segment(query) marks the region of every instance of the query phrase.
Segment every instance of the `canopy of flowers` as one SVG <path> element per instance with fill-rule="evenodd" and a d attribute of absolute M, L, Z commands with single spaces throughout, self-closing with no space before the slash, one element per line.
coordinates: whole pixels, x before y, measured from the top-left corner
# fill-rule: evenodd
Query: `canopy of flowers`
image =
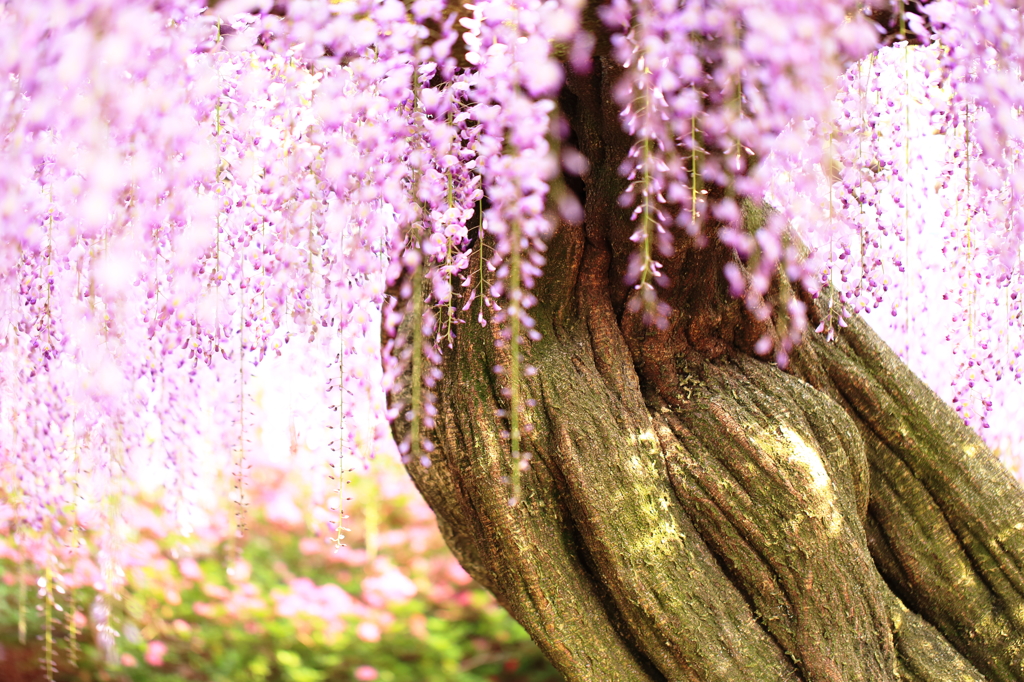
<path fill-rule="evenodd" d="M 253 368 L 298 337 L 330 381 L 323 403 L 335 408 L 336 533 L 343 534 L 345 459 L 393 446 L 384 417 L 411 422 L 400 454 L 428 467 L 440 357 L 463 324 L 497 324 L 511 360 L 499 373 L 529 375 L 519 349 L 538 338 L 530 312 L 545 263 L 545 240 L 559 221 L 579 221 L 581 208 L 561 177 L 587 173 L 586 160 L 565 141 L 556 99 L 566 71 L 587 70 L 599 28 L 623 70 L 615 104 L 634 143 L 621 166 L 629 188 L 619 199 L 635 221 L 631 306 L 655 325 L 665 322 L 663 262 L 679 240 L 722 241 L 738 254 L 725 273 L 733 293 L 760 317 L 778 316 L 788 333 L 759 342 L 758 351 L 782 364 L 806 326 L 806 305 L 795 297 L 768 305 L 770 278 L 782 267 L 790 281 L 825 299 L 832 314 L 816 332 L 831 333 L 853 313 L 878 308 L 896 320 L 889 340 L 911 356 L 934 345 L 918 341 L 924 324 L 947 345 L 954 374 L 936 380 L 970 424 L 981 426 L 1021 371 L 1021 245 L 1024 238 L 1024 171 L 1021 166 L 1024 38 L 1021 12 L 1010 0 L 922 2 L 922 14 L 854 0 L 616 0 L 587 9 L 580 0 L 489 0 L 449 5 L 440 0 L 369 0 L 221 3 L 212 8 L 182 0 L 44 0 L 0 3 L 0 464 L 5 512 L 22 528 L 55 538 L 101 501 L 137 462 L 157 462 L 173 491 L 193 486 L 202 452 L 231 452 L 239 504 L 244 501 Z M 768 200 L 777 207 L 764 226 L 751 233 L 743 225 L 743 206 Z M 519 455 L 520 400 L 513 387 L 507 416 L 512 452 Z M 408 399 L 386 407 L 380 385 Z M 402 319 L 412 324 L 408 343 L 394 333 Z M 947 309 L 920 294 L 935 285 Z M 376 339 L 381 323 L 386 333 L 380 364 Z M 895 34 L 879 23 L 883 14 L 899 24 Z"/>

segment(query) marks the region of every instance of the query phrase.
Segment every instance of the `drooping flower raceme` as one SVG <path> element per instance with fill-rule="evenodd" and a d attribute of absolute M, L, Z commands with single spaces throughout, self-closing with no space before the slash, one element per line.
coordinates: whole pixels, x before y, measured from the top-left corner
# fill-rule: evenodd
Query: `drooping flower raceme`
<path fill-rule="evenodd" d="M 648 320 L 664 322 L 666 313 L 654 286 L 662 276 L 660 259 L 671 254 L 674 234 L 685 235 L 701 246 L 715 236 L 734 248 L 749 267 L 746 276 L 736 267 L 729 272 L 735 295 L 744 294 L 749 308 L 764 319 L 773 312 L 765 300 L 770 280 L 783 260 L 795 281 L 814 286 L 796 247 L 786 242 L 783 220 L 775 218 L 756 235 L 744 233 L 740 205 L 745 199 L 761 202 L 766 181 L 758 166 L 771 150 L 795 146 L 804 153 L 816 153 L 791 134 L 792 121 L 828 121 L 838 80 L 846 64 L 861 58 L 877 45 L 878 35 L 856 2 L 804 3 L 788 1 L 750 2 L 744 0 L 677 2 L 615 0 L 601 9 L 602 18 L 611 30 L 614 54 L 626 70 L 618 89 L 624 127 L 636 140 L 622 168 L 631 182 L 621 201 L 633 209 L 638 247 L 627 276 L 639 290 L 632 304 L 643 309 Z M 803 328 L 805 313 L 799 300 L 789 305 L 794 336 L 783 340 L 775 355 L 784 365 L 787 352 Z M 707 197 L 711 186 L 724 196 Z"/>

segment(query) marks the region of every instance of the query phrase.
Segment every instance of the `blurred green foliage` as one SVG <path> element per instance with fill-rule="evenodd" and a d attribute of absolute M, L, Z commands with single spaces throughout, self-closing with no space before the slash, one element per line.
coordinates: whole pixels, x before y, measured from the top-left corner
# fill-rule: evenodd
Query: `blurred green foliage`
<path fill-rule="evenodd" d="M 337 682 L 363 679 L 384 682 L 554 682 L 560 679 L 522 628 L 454 563 L 423 504 L 405 490 L 394 496 L 364 495 L 376 507 L 370 512 L 357 506 L 353 512 L 353 545 L 380 548 L 369 553 L 344 547 L 340 552 L 296 526 L 267 516 L 264 506 L 253 504 L 245 537 L 236 543 L 226 531 L 187 538 L 175 532 L 154 532 L 150 522 L 126 540 L 122 587 L 104 600 L 93 586 L 70 588 L 54 596 L 51 623 L 58 680 L 70 682 Z M 22 570 L 9 543 L 0 565 L 0 682 L 27 682 L 45 679 L 39 663 L 44 654 L 46 592 L 38 584 L 38 569 Z M 118 633 L 113 647 L 105 652 L 96 642 L 104 605 L 110 607 L 110 624 Z M 67 586 L 101 574 L 87 557 L 82 567 L 63 566 Z M 78 667 L 70 666 L 68 614 L 76 614 L 84 632 L 77 637 Z M 125 511 L 125 518 L 160 517 L 158 506 L 152 501 Z M 26 646 L 18 643 L 20 611 L 29 637 Z M 25 599 L 19 596 L 19 577 L 23 578 Z"/>

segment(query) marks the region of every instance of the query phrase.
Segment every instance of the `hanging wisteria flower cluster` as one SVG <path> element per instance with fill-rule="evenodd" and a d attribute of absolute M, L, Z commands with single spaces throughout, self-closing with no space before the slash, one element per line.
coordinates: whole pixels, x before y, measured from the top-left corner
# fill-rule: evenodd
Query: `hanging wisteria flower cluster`
<path fill-rule="evenodd" d="M 801 145 L 774 151 L 769 165 L 775 172 L 769 194 L 788 223 L 796 228 L 811 251 L 806 267 L 817 271 L 821 286 L 829 285 L 825 301 L 829 314 L 817 331 L 830 335 L 853 313 L 869 313 L 894 347 L 973 426 L 980 428 L 993 445 L 1014 441 L 1016 420 L 1004 411 L 994 431 L 987 431 L 993 406 L 1017 403 L 1022 367 L 1022 230 L 1020 161 L 1024 140 L 1019 104 L 1024 93 L 1019 45 L 1012 36 L 1022 37 L 1019 12 L 999 2 L 976 8 L 966 3 L 941 2 L 927 5 L 931 35 L 920 16 L 907 15 L 908 38 L 915 29 L 919 46 L 903 41 L 851 66 L 840 81 L 832 116 L 796 130 L 803 138 Z M 942 329 L 941 344 L 931 335 Z"/>
<path fill-rule="evenodd" d="M 627 70 L 618 92 L 624 127 L 636 140 L 623 167 L 631 183 L 622 200 L 632 207 L 637 227 L 632 239 L 640 245 L 628 275 L 639 290 L 633 304 L 642 306 L 649 321 L 664 322 L 666 313 L 653 284 L 661 278 L 659 257 L 671 255 L 674 233 L 686 234 L 702 246 L 708 237 L 718 236 L 745 260 L 753 258 L 746 276 L 735 266 L 727 273 L 735 295 L 745 295 L 749 308 L 765 319 L 772 311 L 763 298 L 782 258 L 797 282 L 804 274 L 797 248 L 783 248 L 785 222 L 775 218 L 756 236 L 744 233 L 740 206 L 744 198 L 762 201 L 765 178 L 756 172 L 757 163 L 773 149 L 794 144 L 788 129 L 793 121 L 826 120 L 843 64 L 859 59 L 876 46 L 878 35 L 868 17 L 857 9 L 861 3 L 824 3 L 724 1 L 687 3 L 615 0 L 601 9 L 604 22 L 617 33 L 612 37 L 615 54 Z M 794 330 L 801 331 L 806 313 L 796 301 L 790 308 Z M 707 186 L 716 185 L 726 193 L 709 207 Z M 783 365 L 793 339 L 786 338 L 776 354 Z M 720 234 L 705 234 L 708 215 L 714 218 Z M 770 340 L 765 338 L 760 350 L 770 352 Z"/>

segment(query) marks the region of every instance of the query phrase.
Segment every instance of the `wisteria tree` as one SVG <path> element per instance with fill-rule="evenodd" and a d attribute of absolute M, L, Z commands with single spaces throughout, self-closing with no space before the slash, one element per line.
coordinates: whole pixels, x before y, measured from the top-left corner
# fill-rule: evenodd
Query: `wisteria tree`
<path fill-rule="evenodd" d="M 139 460 L 161 461 L 172 491 L 194 486 L 201 441 L 215 436 L 232 459 L 237 504 L 244 509 L 249 373 L 265 355 L 302 342 L 330 381 L 326 398 L 338 410 L 334 467 L 393 440 L 458 559 L 520 621 L 568 680 L 1024 680 L 1024 492 L 977 434 L 1020 373 L 1024 27 L 1020 11 L 1008 0 L 902 3 L 774 0 L 563 0 L 226 2 L 211 8 L 178 1 L 49 0 L 0 3 L 0 278 L 0 457 L 5 507 L 20 537 L 41 543 L 50 591 L 71 534 Z M 872 310 L 892 315 L 891 342 L 926 372 L 947 368 L 945 404 L 862 320 Z M 335 540 L 344 541 L 344 475 L 337 475 Z"/>

